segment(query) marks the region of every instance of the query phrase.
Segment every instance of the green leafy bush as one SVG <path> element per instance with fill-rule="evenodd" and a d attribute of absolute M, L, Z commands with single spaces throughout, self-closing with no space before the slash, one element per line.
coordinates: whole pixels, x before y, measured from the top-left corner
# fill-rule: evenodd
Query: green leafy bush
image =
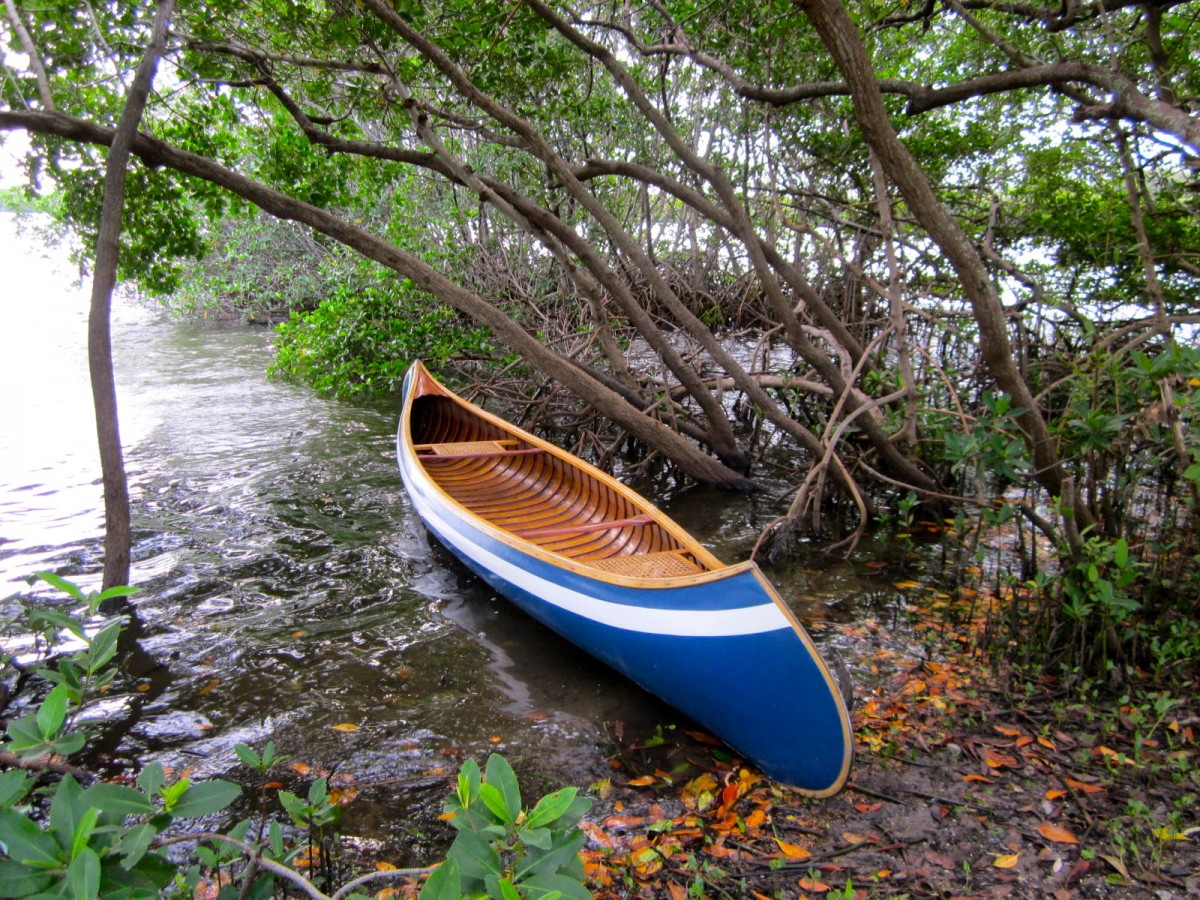
<path fill-rule="evenodd" d="M 492 754 L 483 775 L 474 760 L 467 760 L 459 774 L 457 788 L 444 807 L 458 833 L 445 861 L 430 878 L 420 895 L 420 900 L 457 900 L 461 897 L 501 900 L 557 900 L 589 900 L 592 895 L 583 887 L 584 873 L 579 853 L 584 843 L 584 834 L 577 826 L 581 817 L 591 806 L 591 800 L 577 796 L 577 789 L 571 786 L 544 796 L 532 809 L 523 809 L 517 779 L 506 759 Z"/>
<path fill-rule="evenodd" d="M 405 280 L 370 263 L 356 265 L 353 276 L 330 286 L 331 292 L 312 312 L 296 312 L 277 328 L 276 359 L 270 369 L 271 374 L 310 385 L 319 391 L 343 398 L 385 394 L 397 390 L 411 361 L 418 358 L 440 363 L 453 356 L 489 354 L 487 330 L 465 324 L 454 311 L 436 302 Z"/>

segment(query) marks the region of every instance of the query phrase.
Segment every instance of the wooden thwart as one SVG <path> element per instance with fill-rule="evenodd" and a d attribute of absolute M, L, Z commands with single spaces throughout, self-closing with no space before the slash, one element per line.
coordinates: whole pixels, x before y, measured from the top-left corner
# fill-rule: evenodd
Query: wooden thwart
<path fill-rule="evenodd" d="M 414 449 L 422 462 L 503 457 L 539 454 L 546 452 L 540 448 L 526 448 L 514 449 L 515 440 L 495 440 L 493 441 L 472 441 L 415 445 Z"/>

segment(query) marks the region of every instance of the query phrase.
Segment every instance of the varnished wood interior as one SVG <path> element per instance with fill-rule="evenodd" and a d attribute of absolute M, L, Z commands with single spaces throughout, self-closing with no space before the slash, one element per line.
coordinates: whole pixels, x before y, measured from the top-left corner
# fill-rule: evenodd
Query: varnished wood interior
<path fill-rule="evenodd" d="M 644 578 L 665 578 L 698 573 L 710 568 L 645 507 L 569 461 L 528 442 L 517 431 L 509 432 L 494 423 L 476 416 L 449 397 L 430 394 L 413 399 L 410 417 L 411 436 L 417 457 L 431 478 L 456 502 L 494 526 L 533 543 L 547 551 L 611 573 Z"/>

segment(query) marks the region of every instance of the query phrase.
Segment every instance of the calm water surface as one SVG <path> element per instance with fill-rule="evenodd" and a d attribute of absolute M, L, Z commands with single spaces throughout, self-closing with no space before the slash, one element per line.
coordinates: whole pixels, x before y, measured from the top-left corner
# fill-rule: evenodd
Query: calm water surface
<path fill-rule="evenodd" d="M 391 859 L 422 859 L 422 833 L 442 841 L 435 813 L 460 759 L 502 749 L 535 791 L 566 780 L 580 785 L 608 775 L 616 721 L 630 734 L 679 720 L 672 711 L 511 608 L 430 540 L 406 500 L 395 466 L 393 440 L 397 408 L 338 404 L 264 377 L 271 337 L 263 330 L 170 319 L 127 300 L 113 314 L 122 432 L 134 501 L 136 613 L 145 630 L 139 642 L 150 658 L 105 703 L 113 756 L 238 778 L 232 745 L 240 740 L 259 747 L 269 738 L 297 760 L 353 780 L 361 793 L 345 814 L 344 831 L 377 840 Z M 27 588 L 24 578 L 49 567 L 94 588 L 100 567 L 101 496 L 85 358 L 87 289 L 57 251 L 44 254 L 16 235 L 11 217 L 0 215 L 0 261 L 6 274 L 0 338 L 0 578 L 2 597 Z M 699 488 L 676 490 L 669 484 L 649 486 L 664 508 L 727 560 L 744 558 L 762 527 L 779 513 L 769 498 L 747 499 Z M 826 564 L 771 575 L 804 617 L 845 619 L 870 589 L 856 566 Z"/>

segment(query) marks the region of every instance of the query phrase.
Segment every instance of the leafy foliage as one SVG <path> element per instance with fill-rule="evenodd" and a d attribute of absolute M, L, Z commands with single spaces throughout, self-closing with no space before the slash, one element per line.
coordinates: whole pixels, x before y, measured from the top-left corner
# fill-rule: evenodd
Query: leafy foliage
<path fill-rule="evenodd" d="M 466 762 L 459 773 L 457 788 L 445 805 L 445 812 L 458 833 L 444 863 L 421 891 L 420 900 L 457 900 L 461 896 L 499 900 L 553 900 L 560 897 L 570 900 L 587 900 L 592 896 L 581 884 L 585 877 L 579 853 L 584 844 L 584 834 L 577 826 L 582 815 L 591 807 L 591 801 L 578 796 L 577 788 L 568 787 L 542 797 L 532 809 L 523 809 L 518 782 L 508 762 L 500 755 L 491 755 L 483 774 L 473 759 Z"/>

